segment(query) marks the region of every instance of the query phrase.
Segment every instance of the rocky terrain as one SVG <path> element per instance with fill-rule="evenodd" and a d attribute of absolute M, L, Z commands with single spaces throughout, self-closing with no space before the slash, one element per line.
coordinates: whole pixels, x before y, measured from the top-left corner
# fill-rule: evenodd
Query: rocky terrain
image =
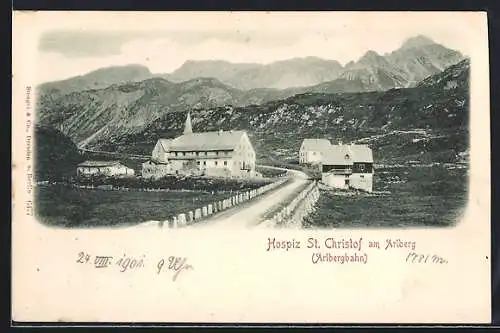
<path fill-rule="evenodd" d="M 143 81 L 120 84 L 114 84 L 106 88 L 88 90 L 61 95 L 39 95 L 37 102 L 37 123 L 52 126 L 67 134 L 79 145 L 84 145 L 88 142 L 117 135 L 132 134 L 142 130 L 148 125 L 162 116 L 169 113 L 191 109 L 200 109 L 232 105 L 239 106 L 251 104 L 259 104 L 272 100 L 292 95 L 292 92 L 264 89 L 257 89 L 249 91 L 242 91 L 226 86 L 216 79 L 210 78 L 199 78 L 180 83 L 173 83 L 160 78 L 151 78 Z"/>

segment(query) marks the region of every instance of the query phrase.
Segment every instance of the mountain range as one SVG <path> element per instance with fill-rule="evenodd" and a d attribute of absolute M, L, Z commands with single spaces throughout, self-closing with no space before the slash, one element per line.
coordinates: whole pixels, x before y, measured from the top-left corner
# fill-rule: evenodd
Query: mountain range
<path fill-rule="evenodd" d="M 381 91 L 393 88 L 411 87 L 430 75 L 435 74 L 465 58 L 460 52 L 449 49 L 424 36 L 416 36 L 405 41 L 399 49 L 384 55 L 380 55 L 373 51 L 367 51 L 358 61 L 352 61 L 343 66 L 337 60 L 326 60 L 315 57 L 297 58 L 265 64 L 247 63 L 233 63 L 221 60 L 187 61 L 174 72 L 166 74 L 153 74 L 147 67 L 140 65 L 116 66 L 99 69 L 84 75 L 60 81 L 43 83 L 38 88 L 40 95 L 61 96 L 72 92 L 105 88 L 111 85 L 135 82 L 153 78 L 161 78 L 175 83 L 179 83 L 200 78 L 214 78 L 227 86 L 240 90 L 265 89 L 277 89 L 281 90 L 293 88 L 293 92 L 313 91 L 318 92 L 340 92 Z"/>
<path fill-rule="evenodd" d="M 343 67 L 338 61 L 332 60 L 326 60 L 315 57 L 306 57 L 274 62 L 266 65 L 260 64 L 243 63 L 237 64 L 219 60 L 213 61 L 187 61 L 178 69 L 172 73 L 162 76 L 166 79 L 175 82 L 180 82 L 198 77 L 213 77 L 232 87 L 243 90 L 248 90 L 258 88 L 267 88 L 284 89 L 292 87 L 301 87 L 312 86 L 320 83 L 334 80 L 338 78 L 343 71 Z"/>
<path fill-rule="evenodd" d="M 431 75 L 440 72 L 445 68 L 458 62 L 464 58 L 461 53 L 447 48 L 424 36 L 417 36 L 407 39 L 400 48 L 386 55 L 380 55 L 373 51 L 368 51 L 356 62 L 351 61 L 344 67 L 337 61 L 311 57 L 275 62 L 267 65 L 255 64 L 235 64 L 224 61 L 188 61 L 175 71 L 162 77 L 174 82 L 180 82 L 198 77 L 215 77 L 223 83 L 239 89 L 245 90 L 257 88 L 271 88 L 284 89 L 294 87 L 309 87 L 329 82 L 323 86 L 311 89 L 317 91 L 347 85 L 355 87 L 357 91 L 375 91 L 414 86 L 418 82 Z M 329 89 L 340 92 L 354 89 Z"/>
<path fill-rule="evenodd" d="M 271 101 L 262 104 L 237 107 L 221 106 L 192 110 L 191 114 L 194 131 L 242 129 L 249 132 L 260 161 L 285 160 L 295 158 L 302 140 L 306 137 L 327 138 L 333 142 L 350 141 L 368 144 L 372 147 L 377 161 L 402 161 L 415 160 L 433 162 L 456 162 L 468 148 L 469 96 L 469 83 L 470 61 L 466 59 L 426 79 L 415 87 L 394 89 L 382 92 L 366 92 L 337 94 L 311 93 L 298 94 L 284 99 Z M 92 142 L 88 147 L 96 149 L 148 155 L 158 138 L 172 138 L 182 133 L 186 111 L 166 112 L 139 131 L 102 137 Z"/>

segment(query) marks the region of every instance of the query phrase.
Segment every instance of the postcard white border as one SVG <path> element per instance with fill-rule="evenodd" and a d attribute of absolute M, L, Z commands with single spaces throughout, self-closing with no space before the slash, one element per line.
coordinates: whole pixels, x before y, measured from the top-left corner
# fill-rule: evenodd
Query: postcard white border
<path fill-rule="evenodd" d="M 350 323 L 485 323 L 490 321 L 490 184 L 489 95 L 488 39 L 486 14 L 481 12 L 425 13 L 217 13 L 13 12 L 13 138 L 12 149 L 13 201 L 12 246 L 13 320 L 21 321 L 164 322 L 233 322 Z M 36 82 L 36 41 L 41 32 L 55 28 L 121 29 L 132 26 L 138 29 L 173 27 L 180 21 L 192 20 L 193 25 L 200 28 L 215 22 L 222 28 L 242 24 L 264 28 L 286 22 L 286 28 L 292 29 L 307 22 L 321 26 L 320 16 L 335 15 L 349 21 L 380 22 L 384 15 L 401 15 L 401 22 L 433 24 L 443 15 L 456 18 L 457 24 L 467 25 L 470 33 L 466 36 L 474 46 L 471 55 L 471 112 L 470 128 L 471 134 L 469 203 L 462 222 L 457 227 L 440 229 L 296 231 L 238 230 L 160 230 L 155 229 L 101 230 L 63 230 L 44 227 L 25 214 L 25 202 L 32 199 L 26 192 L 26 117 L 25 90 Z M 404 262 L 404 253 L 396 251 L 373 252 L 367 265 L 311 264 L 311 251 L 306 249 L 284 252 L 265 252 L 267 237 L 305 240 L 309 237 L 323 238 L 333 236 L 383 240 L 389 237 L 416 240 L 418 252 L 437 254 L 449 260 L 447 265 L 409 265 Z M 76 254 L 81 251 L 98 254 L 147 256 L 152 268 L 125 275 L 117 271 L 100 271 L 75 264 Z M 194 268 L 175 282 L 154 273 L 154 264 L 159 258 L 171 255 L 187 256 Z M 286 20 L 269 19 L 283 16 Z"/>

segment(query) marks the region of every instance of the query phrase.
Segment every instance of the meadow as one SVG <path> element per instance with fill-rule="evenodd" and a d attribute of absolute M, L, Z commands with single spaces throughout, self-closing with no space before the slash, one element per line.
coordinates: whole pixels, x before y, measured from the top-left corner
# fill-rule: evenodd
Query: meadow
<path fill-rule="evenodd" d="M 182 191 L 154 192 L 124 191 L 109 191 L 82 189 L 60 184 L 61 185 L 36 186 L 35 191 L 35 213 L 38 221 L 46 225 L 59 227 L 76 228 L 124 226 L 130 226 L 151 220 L 165 221 L 180 213 L 184 213 L 195 208 L 199 208 L 210 203 L 229 197 L 229 193 L 206 192 L 198 191 L 194 192 Z"/>
<path fill-rule="evenodd" d="M 468 193 L 468 180 L 467 169 L 463 168 L 449 169 L 443 165 L 430 167 L 402 167 L 379 169 L 375 170 L 373 194 L 353 194 L 348 192 L 331 190 L 323 187 L 315 211 L 309 215 L 303 225 L 306 228 L 384 228 L 413 227 L 445 227 L 455 225 L 466 206 Z"/>
<path fill-rule="evenodd" d="M 101 176 L 87 177 L 74 177 L 71 184 L 80 185 L 90 185 L 97 186 L 106 185 L 120 188 L 122 187 L 132 189 L 158 189 L 181 190 L 215 192 L 224 192 L 243 191 L 260 187 L 270 183 L 274 180 L 270 178 L 258 178 L 254 179 L 234 178 L 220 178 L 197 176 L 185 176 L 170 175 L 157 179 L 149 179 L 137 177 L 119 178 Z"/>

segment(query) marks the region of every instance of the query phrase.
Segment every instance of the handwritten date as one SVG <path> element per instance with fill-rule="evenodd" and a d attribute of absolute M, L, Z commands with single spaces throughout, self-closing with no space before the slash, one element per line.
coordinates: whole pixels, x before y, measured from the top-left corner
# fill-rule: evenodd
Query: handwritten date
<path fill-rule="evenodd" d="M 192 270 L 193 266 L 187 263 L 187 257 L 179 257 L 172 256 L 168 257 L 167 262 L 163 258 L 158 262 L 157 267 L 157 274 L 167 271 L 175 272 L 171 280 L 175 281 L 180 273 L 185 270 Z"/>
<path fill-rule="evenodd" d="M 88 253 L 84 252 L 79 252 L 77 256 L 76 262 L 80 264 L 93 264 L 95 268 L 107 268 L 113 265 L 113 256 L 96 255 L 94 257 Z M 119 258 L 114 264 L 119 267 L 120 272 L 124 273 L 123 272 L 144 267 L 144 255 L 139 258 L 130 257 L 123 254 L 123 257 Z"/>
<path fill-rule="evenodd" d="M 90 254 L 82 251 L 78 253 L 76 261 L 77 263 L 82 264 L 93 265 L 94 268 L 107 268 L 113 266 L 117 267 L 121 273 L 141 269 L 146 266 L 145 256 L 137 257 L 123 255 L 123 256 L 115 261 L 113 256 L 99 255 L 93 256 Z M 182 271 L 192 270 L 193 266 L 187 263 L 187 258 L 185 257 L 170 256 L 166 259 L 162 258 L 156 264 L 157 274 L 169 272 L 173 273 L 172 278 L 174 282 Z"/>

